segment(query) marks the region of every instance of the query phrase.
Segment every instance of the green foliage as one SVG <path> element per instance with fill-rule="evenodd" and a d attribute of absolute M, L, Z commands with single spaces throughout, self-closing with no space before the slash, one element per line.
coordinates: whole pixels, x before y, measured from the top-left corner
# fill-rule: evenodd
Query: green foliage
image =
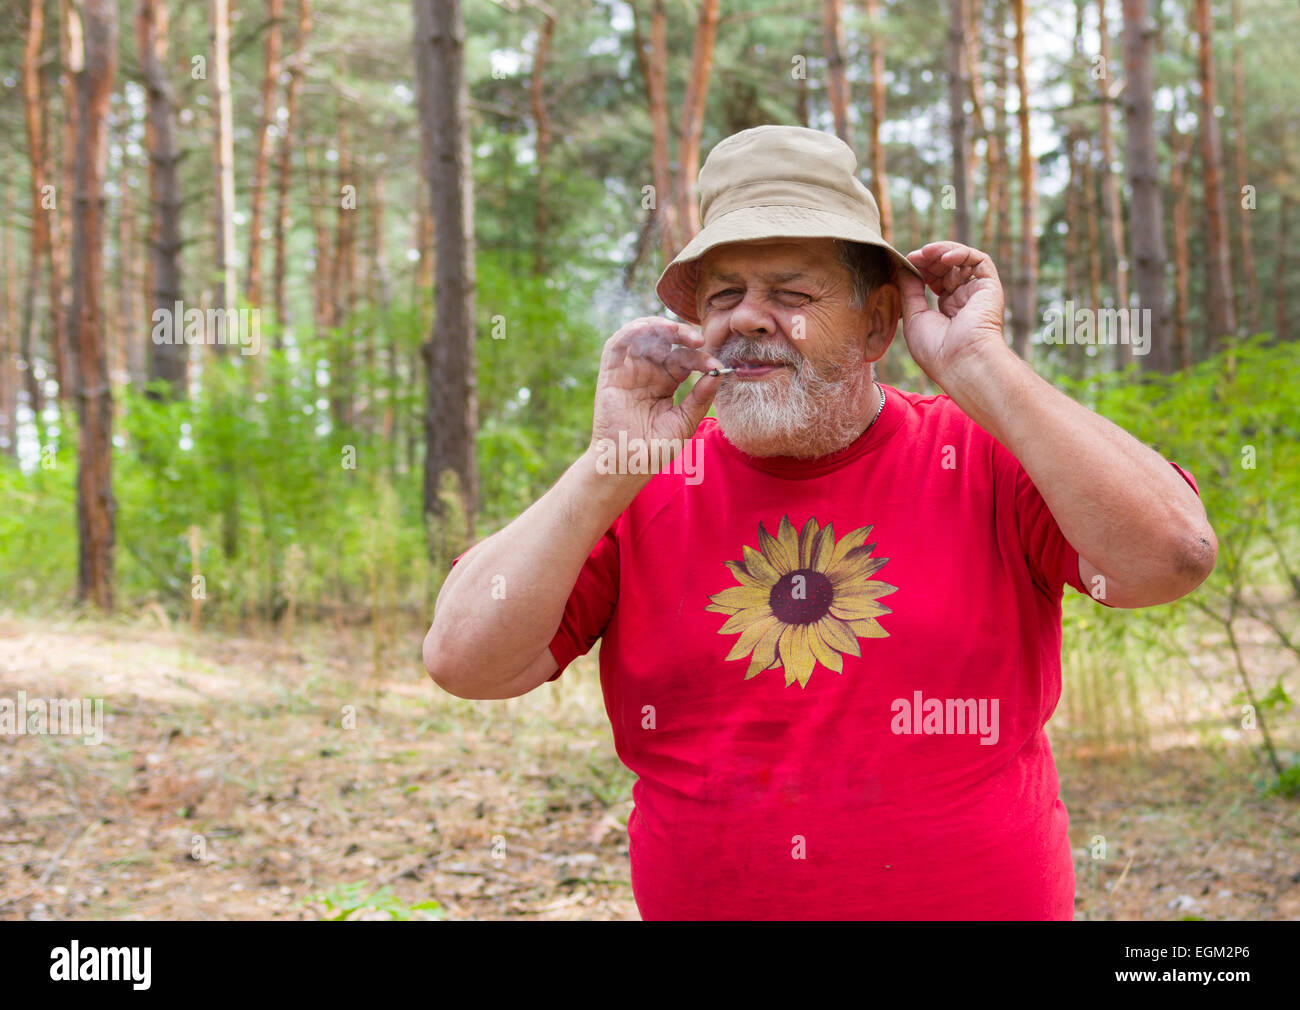
<path fill-rule="evenodd" d="M 408 921 L 414 918 L 440 920 L 446 917 L 439 901 L 432 900 L 406 905 L 396 897 L 391 886 L 386 886 L 366 894 L 367 884 L 356 882 L 337 885 L 324 892 L 313 895 L 308 901 L 323 905 L 325 910 L 322 918 L 331 921 L 348 921 L 357 919 L 367 911 L 378 911 L 387 914 L 391 920 Z"/>
<path fill-rule="evenodd" d="M 1249 655 L 1235 646 L 1247 617 L 1261 621 L 1273 635 L 1273 647 L 1287 653 L 1291 672 L 1295 670 L 1300 632 L 1296 619 L 1300 587 L 1300 398 L 1295 395 L 1293 378 L 1300 366 L 1300 344 L 1284 343 L 1272 347 L 1266 337 L 1257 337 L 1185 373 L 1163 376 L 1135 373 L 1107 377 L 1107 384 L 1062 382 L 1071 393 L 1192 474 L 1218 540 L 1218 563 L 1208 581 L 1192 594 L 1168 605 L 1135 611 L 1102 609 L 1078 594 L 1067 594 L 1064 610 L 1067 637 L 1072 629 L 1090 651 L 1107 658 L 1135 646 L 1146 662 L 1185 658 L 1172 633 L 1195 614 L 1205 618 L 1227 638 L 1225 652 L 1234 664 L 1243 689 L 1238 701 L 1252 705 L 1262 722 L 1289 709 L 1291 700 L 1281 677 L 1262 695 L 1255 687 L 1256 671 Z M 1281 767 L 1273 741 L 1264 733 L 1262 745 L 1277 769 Z"/>

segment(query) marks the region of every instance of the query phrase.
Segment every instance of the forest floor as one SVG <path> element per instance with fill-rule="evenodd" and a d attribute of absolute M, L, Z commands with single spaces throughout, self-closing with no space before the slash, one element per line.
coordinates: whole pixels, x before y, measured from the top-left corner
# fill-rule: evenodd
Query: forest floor
<path fill-rule="evenodd" d="M 104 740 L 92 747 L 72 737 L 0 734 L 0 919 L 260 919 L 434 917 L 453 919 L 637 919 L 630 885 L 626 828 L 633 778 L 615 756 L 592 658 L 585 657 L 559 681 L 520 699 L 479 703 L 446 696 L 423 675 L 417 630 L 405 655 L 377 660 L 369 631 L 344 628 L 299 632 L 293 644 L 229 634 L 196 635 L 152 617 L 112 621 L 0 616 L 0 698 L 105 698 Z M 1256 756 L 1242 744 L 1149 746 L 1142 753 L 1084 754 L 1054 738 L 1077 870 L 1077 919 L 1300 919 L 1300 802 L 1263 794 Z"/>

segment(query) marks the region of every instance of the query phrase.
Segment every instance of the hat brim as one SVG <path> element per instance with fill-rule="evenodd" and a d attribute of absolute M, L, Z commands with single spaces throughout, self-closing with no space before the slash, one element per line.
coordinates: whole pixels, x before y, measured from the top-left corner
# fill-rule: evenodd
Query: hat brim
<path fill-rule="evenodd" d="M 882 237 L 859 221 L 825 210 L 784 205 L 766 205 L 741 207 L 709 223 L 684 247 L 662 273 L 656 285 L 656 292 L 664 304 L 682 319 L 698 324 L 695 296 L 699 277 L 699 259 L 710 250 L 724 244 L 774 239 L 834 238 L 875 246 L 886 251 L 895 265 L 922 277 L 918 269 Z"/>

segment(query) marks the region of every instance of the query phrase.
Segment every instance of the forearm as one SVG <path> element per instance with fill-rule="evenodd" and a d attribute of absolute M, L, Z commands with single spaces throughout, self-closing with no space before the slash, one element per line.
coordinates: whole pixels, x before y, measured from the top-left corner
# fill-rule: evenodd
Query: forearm
<path fill-rule="evenodd" d="M 507 682 L 550 645 L 582 567 L 595 544 L 648 480 L 646 476 L 599 474 L 590 451 L 577 460 L 548 492 L 506 527 L 466 553 L 449 574 L 436 601 L 433 621 L 424 646 L 425 665 L 436 682 L 461 696 L 487 696 L 478 692 Z"/>
<path fill-rule="evenodd" d="M 943 378 L 940 385 L 959 406 L 1018 459 L 1044 499 L 1067 540 L 1085 560 L 1109 578 L 1124 583 L 1134 601 L 1149 597 L 1174 598 L 1198 584 L 1213 566 L 1216 543 L 1199 497 L 1167 461 L 1116 425 L 1061 393 L 1006 347 L 964 356 Z"/>

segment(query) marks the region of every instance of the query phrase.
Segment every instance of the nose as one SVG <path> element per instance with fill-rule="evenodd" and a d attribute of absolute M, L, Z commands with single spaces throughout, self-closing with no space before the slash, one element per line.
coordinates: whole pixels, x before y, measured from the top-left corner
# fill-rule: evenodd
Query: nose
<path fill-rule="evenodd" d="M 751 291 L 746 293 L 741 302 L 732 309 L 728 319 L 728 324 L 733 331 L 748 337 L 763 337 L 776 332 L 776 326 L 772 315 L 764 306 L 762 299 L 757 293 Z"/>

